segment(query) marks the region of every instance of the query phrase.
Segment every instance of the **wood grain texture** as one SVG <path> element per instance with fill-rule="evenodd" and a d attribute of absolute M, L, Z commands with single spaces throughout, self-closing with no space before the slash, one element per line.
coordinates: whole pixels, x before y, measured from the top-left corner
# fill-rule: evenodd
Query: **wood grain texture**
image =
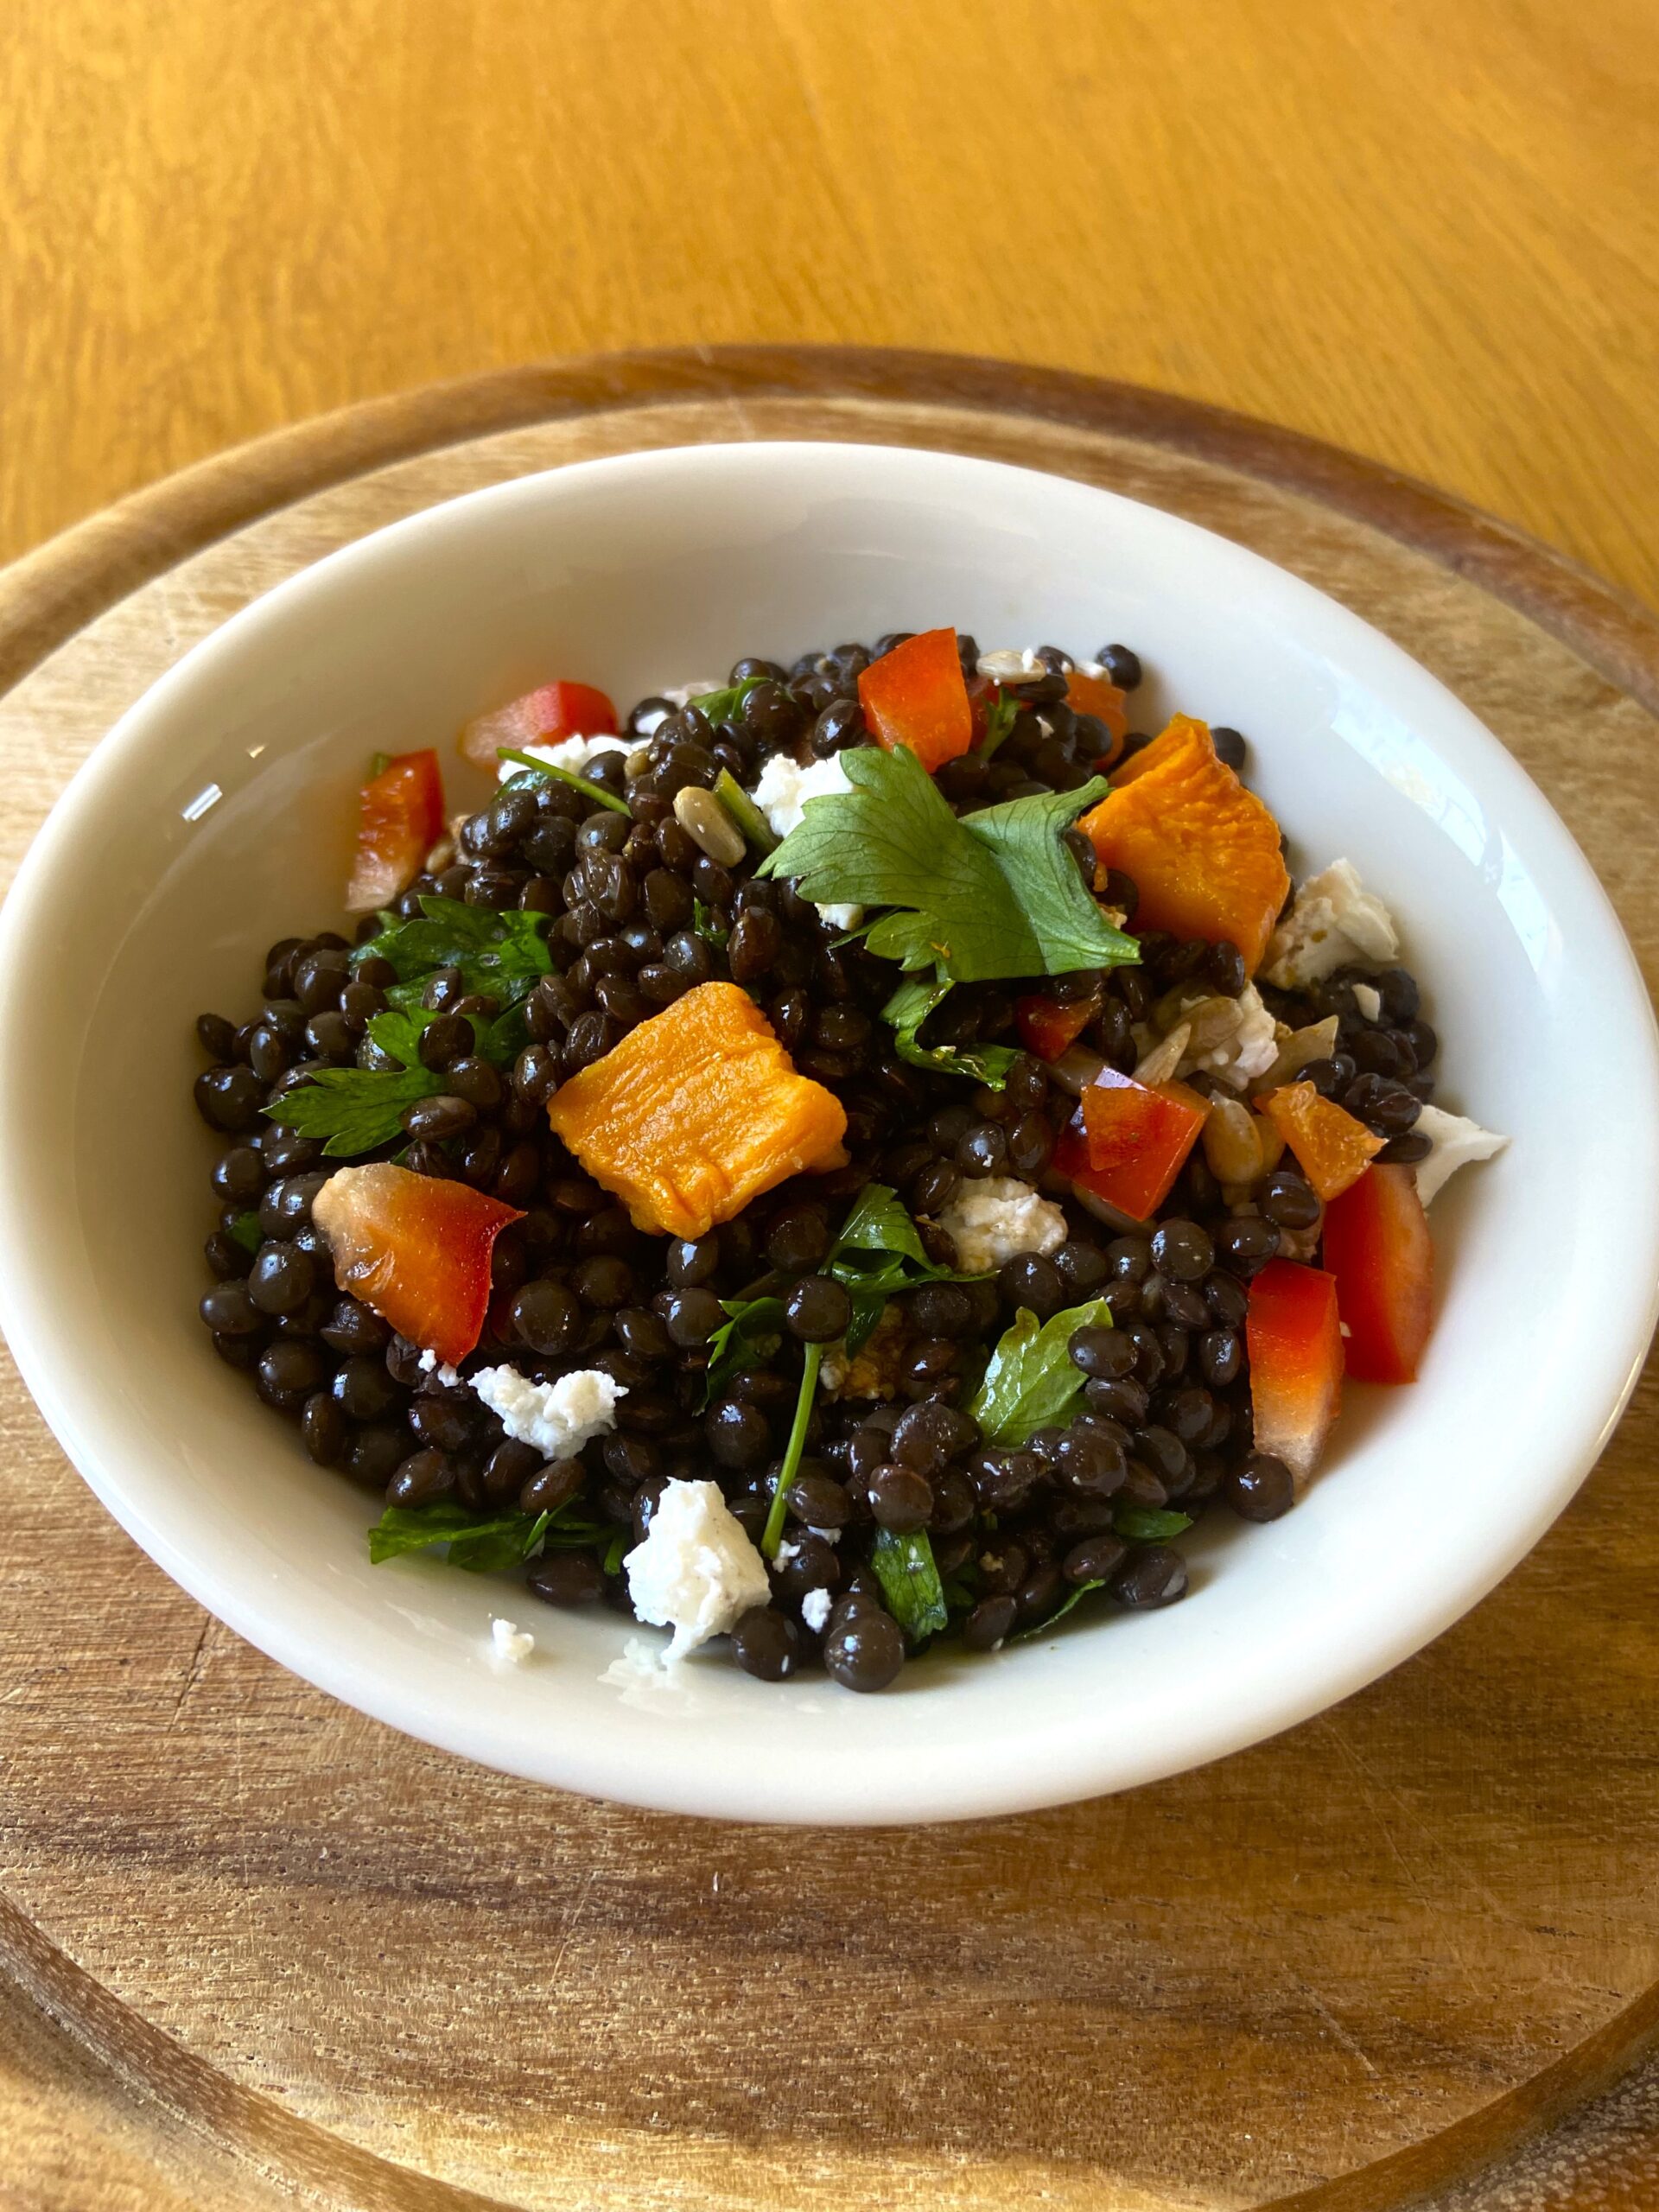
<path fill-rule="evenodd" d="M 1654 2174 L 1640 2078 L 1592 2117 L 1583 2102 L 1652 2042 L 1659 2016 L 1656 1676 L 1659 1383 L 1651 1376 L 1595 1477 L 1548 1540 L 1474 1616 L 1382 1684 L 1280 1741 L 1149 1791 L 1016 1821 L 882 1836 L 715 1828 L 583 1803 L 464 1767 L 334 1706 L 219 1630 L 137 1553 L 67 1471 L 14 1379 L 0 1383 L 0 1445 L 13 1480 L 0 1586 L 0 2121 L 35 2205 L 86 2212 L 154 2202 L 261 2207 L 283 2190 L 343 2207 L 739 2207 L 1107 2205 L 1120 2212 L 1255 2207 L 1304 2195 L 1324 2212 L 1364 2212 L 1452 2187 L 1460 2208 L 1567 2206 L 1583 2172 L 1633 2212 Z M 1645 779 L 1659 722 L 1579 650 L 1450 567 L 1356 518 L 1210 458 L 1036 415 L 868 397 L 639 397 L 625 406 L 448 445 L 281 506 L 117 603 L 0 701 L 0 874 L 9 871 L 63 777 L 134 694 L 251 594 L 363 531 L 457 491 L 588 454 L 713 435 L 874 435 L 982 452 L 1106 482 L 1220 528 L 1334 590 L 1451 682 L 1535 770 L 1592 855 L 1658 980 L 1659 918 Z M 97 2128 L 101 2164 L 67 2182 L 80 2124 Z M 249 501 L 270 503 L 269 457 L 252 456 Z M 1529 2153 L 1520 2139 L 1567 2113 L 1573 2127 Z"/>
<path fill-rule="evenodd" d="M 1648 520 L 1659 507 L 1659 50 L 1650 0 L 1460 0 L 1448 8 L 1376 0 L 8 0 L 0 61 L 0 556 L 226 443 L 368 395 L 550 355 L 698 340 L 855 341 L 1003 355 L 1135 380 L 1282 421 L 1450 487 L 1658 598 L 1659 555 Z"/>

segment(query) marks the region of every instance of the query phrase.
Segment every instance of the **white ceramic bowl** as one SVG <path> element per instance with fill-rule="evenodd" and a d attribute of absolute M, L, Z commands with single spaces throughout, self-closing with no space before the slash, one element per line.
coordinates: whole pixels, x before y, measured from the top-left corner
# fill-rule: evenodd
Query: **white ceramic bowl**
<path fill-rule="evenodd" d="M 568 1788 L 687 1813 L 817 1822 L 907 1821 L 1008 1812 L 1147 1782 L 1240 1747 L 1315 1713 L 1403 1660 L 1478 1599 L 1535 1542 L 1588 1471 L 1624 1402 L 1651 1330 L 1659 1263 L 1659 1089 L 1652 1021 L 1632 959 L 1592 873 L 1533 785 L 1469 712 L 1407 656 L 1339 606 L 1245 550 L 1163 513 L 1071 482 L 928 451 L 758 443 L 603 460 L 476 493 L 383 531 L 275 589 L 197 647 L 123 719 L 74 779 L 29 855 L 0 921 L 0 1285 L 8 1338 L 55 1433 L 99 1496 L 162 1567 L 245 1637 L 344 1700 L 466 1757 Z M 1138 718 L 1176 706 L 1250 734 L 1255 778 L 1289 830 L 1297 869 L 1347 854 L 1394 906 L 1445 1042 L 1442 1096 L 1515 1140 L 1498 1161 L 1459 1175 L 1434 1205 L 1440 1311 L 1422 1379 L 1394 1393 L 1352 1389 L 1326 1470 L 1302 1506 L 1272 1526 L 1200 1525 L 1189 1599 L 1154 1615 L 1100 1615 L 995 1658 L 915 1665 L 887 1695 L 860 1699 L 816 1678 L 766 1686 L 705 1653 L 671 1692 L 604 1678 L 638 1629 L 540 1607 L 519 1588 L 417 1560 L 370 1568 L 364 1494 L 306 1461 L 295 1438 L 213 1354 L 195 1318 L 214 1144 L 190 1106 L 195 1013 L 249 1007 L 264 945 L 336 918 L 358 785 L 372 752 L 448 744 L 465 717 L 556 673 L 596 681 L 620 699 L 723 671 L 734 657 L 952 622 L 991 643 L 1133 641 L 1154 675 Z M 494 1612 L 534 1628 L 537 1649 L 524 1668 L 498 1673 L 486 1652 Z"/>

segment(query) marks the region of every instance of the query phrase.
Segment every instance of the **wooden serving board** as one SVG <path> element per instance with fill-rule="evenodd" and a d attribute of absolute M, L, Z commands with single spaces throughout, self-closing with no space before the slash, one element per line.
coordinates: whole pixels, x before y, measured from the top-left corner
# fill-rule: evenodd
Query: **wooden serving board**
<path fill-rule="evenodd" d="M 982 1826 L 830 1834 L 702 1825 L 581 1802 L 470 1768 L 334 1705 L 219 1628 L 139 1554 L 79 1484 L 9 1369 L 0 1382 L 9 1491 L 0 1608 L 0 2202 L 106 2212 L 117 2207 L 634 2208 L 1011 2208 L 1506 2207 L 1650 2204 L 1659 2189 L 1659 1395 L 1651 1375 L 1585 1491 L 1538 1549 L 1476 1613 L 1384 1681 L 1276 1742 L 1133 1795 Z M 807 435 L 945 446 L 1108 484 L 1244 541 L 1344 599 L 1446 679 L 1527 763 L 1599 868 L 1652 978 L 1659 958 L 1653 766 L 1659 737 L 1659 623 L 1505 527 L 1347 455 L 1154 395 L 1058 375 L 912 356 L 749 351 L 637 357 L 527 371 L 356 410 L 232 454 L 113 509 L 0 578 L 0 862 L 10 869 L 67 775 L 124 707 L 194 641 L 258 591 L 371 528 L 462 491 L 579 457 L 689 441 Z"/>

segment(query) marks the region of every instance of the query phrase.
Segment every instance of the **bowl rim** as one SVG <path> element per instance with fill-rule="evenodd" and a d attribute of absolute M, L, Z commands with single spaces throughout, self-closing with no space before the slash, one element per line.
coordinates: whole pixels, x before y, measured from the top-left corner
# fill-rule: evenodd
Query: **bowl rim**
<path fill-rule="evenodd" d="M 31 933 L 49 924 L 61 871 L 105 788 L 196 685 L 272 617 L 327 594 L 334 581 L 467 512 L 543 499 L 554 485 L 686 468 L 696 473 L 854 467 L 877 455 L 896 473 L 1008 479 L 1133 511 L 1144 526 L 1204 540 L 1281 607 L 1304 607 L 1364 660 L 1435 686 L 1464 721 L 1479 756 L 1485 796 L 1497 785 L 1507 816 L 1522 819 L 1534 850 L 1546 855 L 1553 893 L 1572 897 L 1580 926 L 1596 934 L 1608 979 L 1640 1013 L 1627 1038 L 1655 1110 L 1629 1145 L 1632 1202 L 1622 1229 L 1648 1294 L 1612 1313 L 1580 1439 L 1497 1542 L 1424 1586 L 1422 1599 L 1301 1688 L 1291 1682 L 1253 1707 L 1249 1719 L 1204 1719 L 1129 1769 L 1106 1753 L 1084 1759 L 1035 1747 L 1014 1776 L 968 1781 L 931 1771 L 906 1808 L 826 1806 L 808 1785 L 785 1791 L 798 1802 L 781 1809 L 762 1777 L 722 1777 L 712 1790 L 675 1784 L 668 1797 L 594 1745 L 579 1758 L 563 1743 L 554 1759 L 531 1758 L 508 1729 L 412 1707 L 410 1697 L 256 1588 L 237 1586 L 175 1529 L 143 1511 L 79 1418 L 70 1332 L 34 1293 L 22 1177 L 0 1179 L 0 1320 L 28 1387 L 84 1480 L 144 1550 L 204 1606 L 281 1664 L 377 1719 L 466 1758 L 584 1794 L 719 1817 L 872 1824 L 986 1816 L 1033 1808 L 1152 1781 L 1261 1740 L 1329 1707 L 1421 1649 L 1487 1593 L 1542 1535 L 1585 1479 L 1630 1398 L 1659 1315 L 1659 1031 L 1631 949 L 1606 893 L 1563 823 L 1519 763 L 1459 700 L 1407 652 L 1338 601 L 1245 546 L 1161 509 L 1071 478 L 931 448 L 794 439 L 668 448 L 601 457 L 489 485 L 385 524 L 282 581 L 201 639 L 128 708 L 73 775 L 25 856 L 0 915 L 0 1026 L 17 1011 Z M 16 1117 L 13 1079 L 0 1067 L 0 1144 Z"/>

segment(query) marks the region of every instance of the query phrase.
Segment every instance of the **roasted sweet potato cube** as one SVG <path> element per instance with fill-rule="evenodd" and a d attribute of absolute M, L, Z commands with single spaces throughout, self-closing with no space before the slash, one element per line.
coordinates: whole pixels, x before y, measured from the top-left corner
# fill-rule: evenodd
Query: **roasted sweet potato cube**
<path fill-rule="evenodd" d="M 830 1091 L 798 1072 L 758 1006 L 734 983 L 712 982 L 696 988 L 631 1031 L 612 1051 L 561 1085 L 549 1103 L 550 1125 L 594 1179 L 623 1200 L 638 1229 L 693 1239 L 737 1214 L 756 1196 L 802 1172 L 844 1166 L 845 1110 Z"/>
<path fill-rule="evenodd" d="M 1165 930 L 1181 938 L 1230 939 L 1237 945 L 1251 974 L 1259 965 L 1290 884 L 1280 850 L 1278 826 L 1268 809 L 1217 756 L 1207 726 L 1178 715 L 1158 738 L 1113 771 L 1113 790 L 1077 825 L 1090 840 L 1102 863 L 1130 875 L 1139 891 L 1135 922 L 1141 930 Z"/>

